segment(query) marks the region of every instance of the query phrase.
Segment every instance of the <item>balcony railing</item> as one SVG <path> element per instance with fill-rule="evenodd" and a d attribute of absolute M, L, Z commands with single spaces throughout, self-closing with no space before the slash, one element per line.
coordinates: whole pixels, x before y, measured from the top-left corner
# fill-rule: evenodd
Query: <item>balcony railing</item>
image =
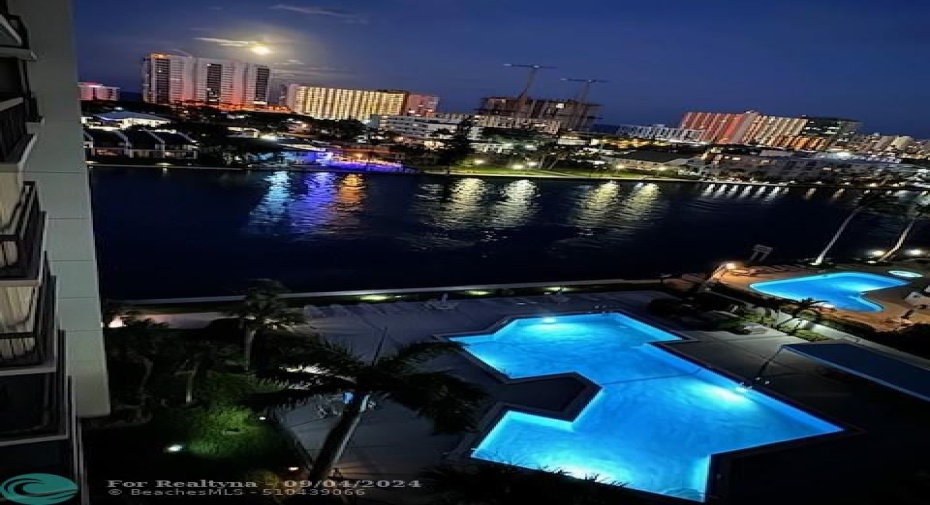
<path fill-rule="evenodd" d="M 45 213 L 41 210 L 34 182 L 25 182 L 22 189 L 20 199 L 14 210 L 12 219 L 7 231 L 0 233 L 0 281 L 13 278 L 35 279 L 38 275 L 40 268 L 42 248 L 42 241 L 45 224 Z"/>
<path fill-rule="evenodd" d="M 55 280 L 46 270 L 46 275 L 39 290 L 37 299 L 32 310 L 34 315 L 32 330 L 13 333 L 0 333 L 0 372 L 12 369 L 23 369 L 40 365 L 49 362 L 55 356 L 51 353 L 56 334 L 55 293 Z"/>
<path fill-rule="evenodd" d="M 0 447 L 46 440 L 54 437 L 63 438 L 70 435 L 73 414 L 69 389 L 70 385 L 64 367 L 64 338 L 60 334 L 57 343 L 57 367 L 49 372 L 6 376 L 0 376 L 0 390 L 4 391 L 4 410 L 9 410 L 12 415 L 0 416 Z"/>
<path fill-rule="evenodd" d="M 29 140 L 26 123 L 29 119 L 29 112 L 26 104 L 26 100 L 22 97 L 18 97 L 0 101 L 0 162 L 9 162 L 18 159 L 18 155 Z"/>

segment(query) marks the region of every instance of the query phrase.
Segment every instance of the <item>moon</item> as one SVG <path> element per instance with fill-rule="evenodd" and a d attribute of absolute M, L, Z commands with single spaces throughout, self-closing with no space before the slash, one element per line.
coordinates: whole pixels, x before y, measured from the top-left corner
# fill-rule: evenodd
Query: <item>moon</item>
<path fill-rule="evenodd" d="M 272 51 L 268 46 L 262 45 L 256 45 L 251 47 L 250 46 L 250 51 L 258 55 L 269 55 Z"/>

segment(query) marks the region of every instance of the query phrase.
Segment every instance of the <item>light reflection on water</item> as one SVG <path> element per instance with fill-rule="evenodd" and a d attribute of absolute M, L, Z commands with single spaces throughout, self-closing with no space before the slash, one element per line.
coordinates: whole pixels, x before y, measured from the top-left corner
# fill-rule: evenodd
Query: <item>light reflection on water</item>
<path fill-rule="evenodd" d="M 226 286 L 240 278 L 273 277 L 288 281 L 292 288 L 344 289 L 438 285 L 647 276 L 662 272 L 699 271 L 722 259 L 742 259 L 754 243 L 775 246 L 776 255 L 793 258 L 816 251 L 827 240 L 861 192 L 831 188 L 802 189 L 728 184 L 683 184 L 460 178 L 324 173 L 210 173 L 195 171 L 152 171 L 96 169 L 92 172 L 99 252 L 105 290 L 122 297 L 203 296 L 228 293 Z M 885 247 L 901 226 L 893 219 L 867 215 L 855 221 L 836 249 L 844 252 Z M 150 265 L 168 259 L 179 274 L 168 280 L 151 272 Z M 915 229 L 915 240 L 924 235 Z"/>

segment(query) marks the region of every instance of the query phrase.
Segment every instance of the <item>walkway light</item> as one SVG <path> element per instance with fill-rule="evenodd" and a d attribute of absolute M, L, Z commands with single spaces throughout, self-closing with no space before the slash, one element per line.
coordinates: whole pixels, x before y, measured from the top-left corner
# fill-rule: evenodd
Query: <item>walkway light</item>
<path fill-rule="evenodd" d="M 168 446 L 167 446 L 165 450 L 170 453 L 176 453 L 181 452 L 184 448 L 184 446 L 180 444 L 173 444 Z"/>
<path fill-rule="evenodd" d="M 925 254 L 925 251 L 921 249 L 911 249 L 906 252 L 907 255 L 912 256 L 920 256 Z"/>

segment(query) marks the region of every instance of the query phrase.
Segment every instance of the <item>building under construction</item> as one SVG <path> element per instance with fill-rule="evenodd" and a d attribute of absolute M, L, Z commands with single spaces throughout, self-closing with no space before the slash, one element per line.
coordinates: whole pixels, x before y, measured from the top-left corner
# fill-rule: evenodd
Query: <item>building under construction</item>
<path fill-rule="evenodd" d="M 482 100 L 480 114 L 489 115 L 522 118 L 528 120 L 553 120 L 561 123 L 563 131 L 588 131 L 597 117 L 599 105 L 575 100 L 566 100 L 544 99 L 513 97 L 487 97 Z"/>
<path fill-rule="evenodd" d="M 588 98 L 592 84 L 604 83 L 609 81 L 598 79 L 565 78 L 561 80 L 582 83 L 581 89 L 574 99 L 562 100 L 529 98 L 539 70 L 552 69 L 556 67 L 537 64 L 505 64 L 505 67 L 527 69 L 527 76 L 524 88 L 517 97 L 485 97 L 478 112 L 482 115 L 514 118 L 516 124 L 530 124 L 533 120 L 558 121 L 561 131 L 588 131 L 597 117 L 596 113 L 600 106 L 589 102 Z"/>

